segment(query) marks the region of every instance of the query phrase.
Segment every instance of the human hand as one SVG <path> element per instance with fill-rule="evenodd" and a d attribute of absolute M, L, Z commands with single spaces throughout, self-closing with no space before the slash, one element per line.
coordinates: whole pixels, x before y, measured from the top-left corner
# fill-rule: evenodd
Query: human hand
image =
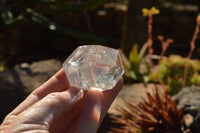
<path fill-rule="evenodd" d="M 116 96 L 119 92 L 123 84 L 122 78 L 113 89 L 101 92 L 97 90 L 93 89 L 89 90 L 88 92 L 84 92 L 81 90 L 73 88 L 70 88 L 66 77 L 63 68 L 45 83 L 34 91 L 15 109 L 11 113 L 7 115 L 0 127 L 0 133 L 17 133 L 21 132 L 42 133 L 49 133 L 47 132 L 56 133 L 95 133 L 99 126 L 109 107 Z"/>

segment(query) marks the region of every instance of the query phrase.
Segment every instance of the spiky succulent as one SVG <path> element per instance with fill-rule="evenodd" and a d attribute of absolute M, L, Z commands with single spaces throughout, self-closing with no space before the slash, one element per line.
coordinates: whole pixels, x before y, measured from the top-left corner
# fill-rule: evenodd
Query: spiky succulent
<path fill-rule="evenodd" d="M 167 93 L 166 89 L 163 90 L 165 90 L 163 94 L 159 93 L 158 88 L 159 87 L 155 86 L 152 95 L 150 92 L 146 92 L 147 98 L 148 99 L 144 99 L 144 101 L 139 103 L 138 105 L 135 105 L 125 100 L 124 101 L 127 106 L 127 108 L 125 108 L 118 106 L 117 109 L 122 115 L 121 117 L 113 117 L 117 123 L 122 124 L 122 126 L 120 129 L 116 128 L 112 128 L 112 132 L 117 133 L 182 133 L 181 129 L 182 125 L 183 117 L 183 110 L 178 109 L 176 103 L 172 99 Z"/>

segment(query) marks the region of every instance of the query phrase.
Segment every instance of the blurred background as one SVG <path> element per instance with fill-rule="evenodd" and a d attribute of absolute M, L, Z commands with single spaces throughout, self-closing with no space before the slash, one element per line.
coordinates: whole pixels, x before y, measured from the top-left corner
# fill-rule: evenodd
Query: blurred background
<path fill-rule="evenodd" d="M 58 70 L 62 67 L 61 64 L 76 47 L 80 45 L 98 44 L 121 49 L 127 56 L 135 43 L 139 45 L 139 50 L 147 40 L 148 35 L 147 30 L 147 24 L 148 18 L 143 16 L 142 11 L 143 8 L 150 8 L 154 6 L 161 11 L 159 15 L 155 15 L 153 21 L 153 29 L 152 33 L 154 42 L 153 46 L 155 54 L 160 54 L 161 48 L 160 42 L 156 39 L 158 35 L 162 35 L 168 38 L 172 38 L 174 42 L 167 51 L 165 55 L 174 54 L 178 54 L 182 56 L 187 56 L 189 49 L 196 22 L 196 18 L 199 13 L 200 1 L 194 0 L 108 0 L 22 0 L 0 0 L 0 87 L 0 123 L 6 115 L 14 108 L 34 89 L 44 82 Z M 200 39 L 198 35 L 196 42 L 196 48 L 192 58 L 200 59 L 200 48 L 199 50 Z"/>
<path fill-rule="evenodd" d="M 38 0 L 34 2 L 25 0 L 16 1 L 8 0 L 3 0 L 0 4 L 1 19 L 0 24 L 0 64 L 8 68 L 12 67 L 16 64 L 24 62 L 30 62 L 43 59 L 54 58 L 65 59 L 78 45 L 85 44 L 101 44 L 116 48 L 121 48 L 128 54 L 132 45 L 136 43 L 142 46 L 145 42 L 147 38 L 147 17 L 142 16 L 142 8 L 150 8 L 155 5 L 160 11 L 161 14 L 154 16 L 153 29 L 153 33 L 156 39 L 157 35 L 163 35 L 168 38 L 172 38 L 175 40 L 175 44 L 171 48 L 177 47 L 173 52 L 176 53 L 184 54 L 185 50 L 189 45 L 193 32 L 196 21 L 195 22 L 196 17 L 199 12 L 199 1 L 191 0 L 190 1 L 184 0 L 167 1 L 165 0 L 155 0 L 151 1 L 143 0 L 139 1 L 117 0 L 51 0 Z"/>

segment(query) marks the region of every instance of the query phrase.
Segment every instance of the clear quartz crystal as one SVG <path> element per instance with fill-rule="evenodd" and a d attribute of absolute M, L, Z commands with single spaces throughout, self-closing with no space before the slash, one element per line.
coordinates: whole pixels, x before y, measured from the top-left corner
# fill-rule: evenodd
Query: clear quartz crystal
<path fill-rule="evenodd" d="M 103 46 L 99 45 L 86 45 L 82 46 L 79 46 L 67 59 L 63 64 L 64 69 L 69 83 L 71 87 L 77 88 L 85 90 L 88 90 L 92 88 L 96 88 L 103 91 L 106 90 L 112 89 L 116 84 L 121 77 L 124 71 L 123 68 L 118 50 Z"/>

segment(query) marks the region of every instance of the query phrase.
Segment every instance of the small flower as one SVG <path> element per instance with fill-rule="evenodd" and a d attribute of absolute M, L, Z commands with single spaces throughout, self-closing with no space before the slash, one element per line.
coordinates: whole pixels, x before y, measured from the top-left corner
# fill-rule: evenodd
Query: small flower
<path fill-rule="evenodd" d="M 200 15 L 198 15 L 196 19 L 197 23 L 199 23 L 200 25 Z"/>
<path fill-rule="evenodd" d="M 160 12 L 160 10 L 158 9 L 155 8 L 157 7 L 152 7 L 151 10 L 154 14 L 159 14 Z"/>
<path fill-rule="evenodd" d="M 142 10 L 143 16 L 147 16 L 149 11 L 147 8 L 143 8 Z"/>
<path fill-rule="evenodd" d="M 163 39 L 165 38 L 161 35 L 157 35 L 159 36 L 157 38 L 161 41 L 165 40 Z"/>
<path fill-rule="evenodd" d="M 155 7 L 150 8 L 152 9 L 143 8 L 142 10 L 143 16 L 147 16 L 157 14 L 161 13 L 160 12 L 160 10 Z"/>
<path fill-rule="evenodd" d="M 172 39 L 167 39 L 167 42 L 170 43 L 174 43 L 174 40 Z"/>

